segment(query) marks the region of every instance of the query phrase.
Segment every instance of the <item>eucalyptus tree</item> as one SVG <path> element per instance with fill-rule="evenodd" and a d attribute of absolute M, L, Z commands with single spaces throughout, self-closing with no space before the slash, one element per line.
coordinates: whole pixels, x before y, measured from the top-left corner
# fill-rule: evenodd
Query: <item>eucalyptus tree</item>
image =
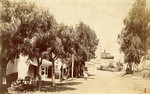
<path fill-rule="evenodd" d="M 124 25 L 126 26 L 122 29 L 121 34 L 118 35 L 119 42 L 120 46 L 120 50 L 124 53 L 125 57 L 125 63 L 128 63 L 129 68 L 129 72 L 132 73 L 132 67 L 133 63 L 137 64 L 137 66 L 140 62 L 141 57 L 146 53 L 148 49 L 146 48 L 149 46 L 146 46 L 149 35 L 148 28 L 148 24 L 150 19 L 149 19 L 148 15 L 148 10 L 146 6 L 146 0 L 136 0 L 131 9 L 129 13 L 124 20 Z"/>
<path fill-rule="evenodd" d="M 87 56 L 88 57 L 84 57 L 85 59 L 85 61 L 87 61 L 93 58 L 95 58 L 95 51 L 96 51 L 99 40 L 98 40 L 95 32 L 93 32 L 95 31 L 91 29 L 90 26 L 89 26 L 82 22 L 80 22 L 78 26 L 77 24 L 76 31 L 78 35 L 78 42 L 81 48 L 85 50 L 83 51 L 86 52 Z"/>
<path fill-rule="evenodd" d="M 58 35 L 57 35 L 62 41 L 63 46 L 64 50 L 65 55 L 64 53 L 62 56 L 62 60 L 66 62 L 67 62 L 68 66 L 70 66 L 71 64 L 72 68 L 69 67 L 69 70 L 72 69 L 71 71 L 72 73 L 71 72 L 72 78 L 73 80 L 73 70 L 74 66 L 73 68 L 74 64 L 74 56 L 75 52 L 74 48 L 74 44 L 76 40 L 76 33 L 74 31 L 73 27 L 69 26 L 71 27 L 67 26 L 63 25 L 65 24 L 60 24 L 59 27 L 58 31 Z"/>
<path fill-rule="evenodd" d="M 0 75 L 1 73 L 0 78 L 0 86 L 2 86 L 3 77 L 4 79 L 6 75 L 6 69 L 7 63 L 11 60 L 16 59 L 14 58 L 18 57 L 19 52 L 18 51 L 18 47 L 16 45 L 21 42 L 22 42 L 20 37 L 16 37 L 15 35 L 20 24 L 19 20 L 18 19 L 14 17 L 14 9 L 11 7 L 15 5 L 11 3 L 7 0 L 2 0 L 0 3 L 1 4 L 1 8 L 0 13 L 1 11 L 0 18 L 0 44 L 1 48 L 0 55 Z M 16 42 L 17 40 L 17 44 Z"/>
<path fill-rule="evenodd" d="M 91 27 L 82 22 L 81 22 L 76 26 L 75 30 L 76 36 L 77 36 L 74 47 L 75 47 L 75 52 L 76 52 L 75 56 L 75 60 L 76 64 L 75 62 L 77 68 L 74 68 L 78 70 L 76 70 L 76 74 L 82 74 L 81 71 L 82 67 L 85 66 L 85 61 L 89 61 L 90 59 L 95 58 L 95 51 L 96 51 L 99 40 L 97 38 L 95 31 L 90 28 Z"/>
<path fill-rule="evenodd" d="M 49 36 L 48 34 L 47 39 L 49 41 L 45 42 L 47 44 L 47 48 L 46 55 L 48 56 L 46 56 L 49 61 L 52 62 L 52 86 L 55 86 L 55 61 L 59 58 L 61 58 L 64 53 L 65 55 L 63 48 L 62 42 L 60 38 L 59 38 L 55 35 L 51 35 Z"/>
<path fill-rule="evenodd" d="M 50 14 L 49 11 L 36 6 L 34 3 L 28 3 L 24 1 L 20 2 L 11 1 L 7 0 L 4 0 L 0 3 L 2 3 L 2 7 L 1 22 L 1 47 L 2 45 L 1 52 L 1 59 L 4 60 L 5 58 L 5 61 L 0 63 L 1 65 L 5 65 L 5 69 L 7 64 L 6 61 L 10 60 L 9 59 L 9 58 L 13 59 L 18 56 L 18 54 L 28 55 L 31 58 L 36 58 L 38 63 L 38 69 L 41 64 L 43 57 L 44 59 L 45 54 L 43 54 L 47 49 L 40 46 L 40 41 L 44 39 L 43 38 L 49 31 L 53 31 L 56 24 L 56 22 L 53 16 L 53 15 Z M 38 76 L 38 77 L 40 81 L 40 76 Z M 2 78 L 1 81 L 2 83 Z"/>
<path fill-rule="evenodd" d="M 72 73 L 73 71 L 74 70 L 76 71 L 76 74 L 80 73 L 79 68 L 82 68 L 80 67 L 85 65 L 80 62 L 84 62 L 83 63 L 86 61 L 90 60 L 90 59 L 95 57 L 95 50 L 97 49 L 98 41 L 97 37 L 94 31 L 88 26 L 82 22 L 80 22 L 80 24 L 74 29 L 73 27 L 65 26 L 64 24 L 60 24 L 58 31 L 58 37 L 60 37 L 62 41 L 64 49 L 65 55 L 66 55 L 70 56 L 70 59 L 72 54 L 73 55 L 74 61 L 71 61 L 76 63 L 72 63 L 72 66 L 74 66 L 74 69 L 72 67 Z"/>
<path fill-rule="evenodd" d="M 49 52 L 48 48 L 52 49 L 54 45 L 51 43 L 56 43 L 54 37 L 55 39 L 55 29 L 57 25 L 57 23 L 53 16 L 53 15 L 50 14 L 49 11 L 41 8 L 35 8 L 33 12 L 29 14 L 28 15 L 25 20 L 26 20 L 26 23 L 22 24 L 21 28 L 19 30 L 24 32 L 21 32 L 24 37 L 25 35 L 24 41 L 27 43 L 22 45 L 22 49 L 20 51 L 22 54 L 27 55 L 28 55 L 31 60 L 32 60 L 36 59 L 37 65 L 38 63 L 37 70 L 37 74 L 39 81 L 39 91 L 41 88 L 41 76 L 39 72 L 40 67 L 44 58 L 47 59 L 47 52 Z M 54 65 L 53 63 L 52 61 L 52 65 Z"/>

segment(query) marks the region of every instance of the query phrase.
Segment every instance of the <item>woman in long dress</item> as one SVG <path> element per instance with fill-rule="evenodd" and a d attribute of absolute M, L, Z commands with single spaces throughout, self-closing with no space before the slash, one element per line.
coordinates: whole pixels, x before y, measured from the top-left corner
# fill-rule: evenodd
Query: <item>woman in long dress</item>
<path fill-rule="evenodd" d="M 87 67 L 85 67 L 84 72 L 84 79 L 87 80 L 88 74 Z"/>

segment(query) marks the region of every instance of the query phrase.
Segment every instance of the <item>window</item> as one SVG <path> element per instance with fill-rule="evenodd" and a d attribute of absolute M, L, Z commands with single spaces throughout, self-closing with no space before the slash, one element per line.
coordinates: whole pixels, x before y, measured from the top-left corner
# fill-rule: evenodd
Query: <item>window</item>
<path fill-rule="evenodd" d="M 44 75 L 45 74 L 44 69 L 44 67 L 42 67 L 41 74 Z"/>

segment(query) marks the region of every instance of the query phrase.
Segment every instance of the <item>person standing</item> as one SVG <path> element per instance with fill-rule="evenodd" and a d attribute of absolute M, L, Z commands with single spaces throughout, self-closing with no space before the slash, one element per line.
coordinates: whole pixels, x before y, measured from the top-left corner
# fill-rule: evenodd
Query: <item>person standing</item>
<path fill-rule="evenodd" d="M 88 76 L 88 72 L 87 67 L 85 67 L 84 72 L 84 79 L 87 80 Z"/>

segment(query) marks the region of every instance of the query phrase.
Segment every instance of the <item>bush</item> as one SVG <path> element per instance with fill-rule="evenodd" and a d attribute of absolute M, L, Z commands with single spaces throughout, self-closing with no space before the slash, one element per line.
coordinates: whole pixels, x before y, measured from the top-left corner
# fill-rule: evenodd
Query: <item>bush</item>
<path fill-rule="evenodd" d="M 136 72 L 139 73 L 137 74 L 145 78 L 150 78 L 150 70 L 142 70 L 140 72 Z"/>
<path fill-rule="evenodd" d="M 100 70 L 102 70 L 104 66 L 102 64 L 100 67 Z"/>
<path fill-rule="evenodd" d="M 123 68 L 122 67 L 118 67 L 117 71 L 122 71 Z"/>
<path fill-rule="evenodd" d="M 150 60 L 145 60 L 145 61 L 141 63 L 141 67 L 139 75 L 143 76 L 145 78 L 150 78 Z"/>
<path fill-rule="evenodd" d="M 110 62 L 108 66 L 108 67 L 113 68 L 114 68 L 114 66 L 112 62 Z"/>

